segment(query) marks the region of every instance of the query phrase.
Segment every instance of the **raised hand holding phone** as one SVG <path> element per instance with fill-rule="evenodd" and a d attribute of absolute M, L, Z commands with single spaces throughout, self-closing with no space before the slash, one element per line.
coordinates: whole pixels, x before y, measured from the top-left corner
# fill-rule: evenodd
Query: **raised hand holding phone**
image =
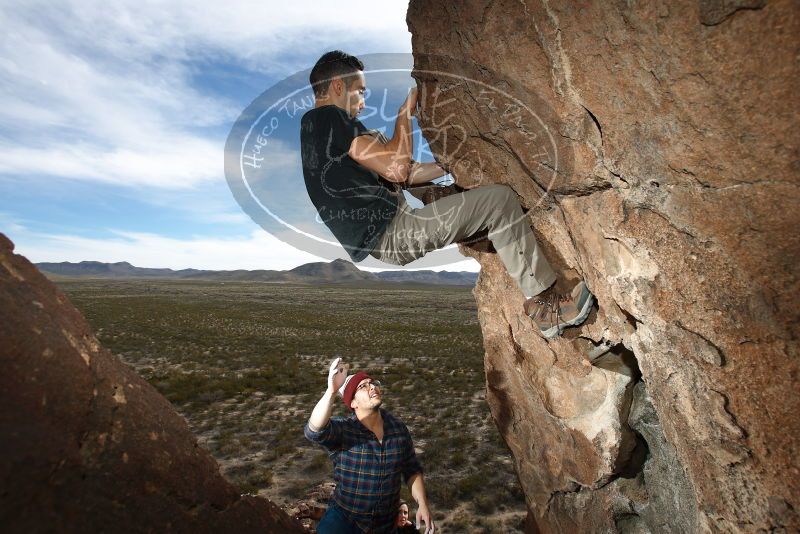
<path fill-rule="evenodd" d="M 328 382 L 328 387 L 329 391 L 336 393 L 341 388 L 345 380 L 349 366 L 339 357 L 332 361 L 329 369 Z"/>

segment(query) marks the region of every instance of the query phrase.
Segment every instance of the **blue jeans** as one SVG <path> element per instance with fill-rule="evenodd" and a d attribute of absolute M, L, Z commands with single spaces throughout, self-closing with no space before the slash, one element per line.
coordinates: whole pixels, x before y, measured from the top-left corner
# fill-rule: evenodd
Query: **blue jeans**
<path fill-rule="evenodd" d="M 316 529 L 319 534 L 362 534 L 361 530 L 347 519 L 339 508 L 331 501 L 326 512 L 321 519 Z"/>

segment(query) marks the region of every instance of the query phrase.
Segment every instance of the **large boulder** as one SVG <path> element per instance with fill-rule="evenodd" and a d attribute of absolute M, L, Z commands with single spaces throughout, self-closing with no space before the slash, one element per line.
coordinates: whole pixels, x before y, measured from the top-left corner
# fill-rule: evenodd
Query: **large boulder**
<path fill-rule="evenodd" d="M 107 350 L 101 347 L 84 318 L 58 289 L 25 258 L 13 253 L 13 244 L 0 233 L 0 449 L 0 522 L 3 532 L 181 532 L 291 533 L 303 531 L 301 526 L 270 501 L 242 494 L 221 476 L 217 462 L 197 444 L 186 423 L 165 398 Z"/>
<path fill-rule="evenodd" d="M 599 304 L 583 327 L 570 329 L 561 338 L 546 342 L 522 313 L 523 297 L 494 253 L 461 248 L 483 267 L 475 292 L 486 349 L 487 398 L 501 433 L 512 450 L 529 509 L 530 530 L 546 532 L 680 532 L 795 531 L 799 530 L 800 476 L 796 454 L 800 447 L 797 275 L 800 234 L 798 134 L 800 4 L 793 1 L 572 2 L 565 0 L 491 0 L 472 2 L 411 2 L 407 12 L 422 106 L 419 121 L 435 155 L 466 188 L 497 181 L 515 188 L 546 253 L 564 279 L 584 277 Z"/>

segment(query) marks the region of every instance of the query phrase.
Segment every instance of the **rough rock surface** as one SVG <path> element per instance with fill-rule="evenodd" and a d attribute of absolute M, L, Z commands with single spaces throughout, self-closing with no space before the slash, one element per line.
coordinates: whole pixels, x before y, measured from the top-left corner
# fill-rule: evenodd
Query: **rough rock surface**
<path fill-rule="evenodd" d="M 487 398 L 499 428 L 512 451 L 529 508 L 529 529 L 544 532 L 711 532 L 798 531 L 800 498 L 800 397 L 798 393 L 798 322 L 799 198 L 800 4 L 792 1 L 696 0 L 641 2 L 572 2 L 564 0 L 488 0 L 469 2 L 410 2 L 408 17 L 422 108 L 419 121 L 435 155 L 467 187 L 498 181 L 516 189 L 546 253 L 564 279 L 584 277 L 599 303 L 584 327 L 567 330 L 562 338 L 546 342 L 522 313 L 523 298 L 495 254 L 462 248 L 480 261 L 483 270 L 475 290 L 486 350 Z M 587 355 L 601 345 L 612 349 L 591 366 Z"/>
<path fill-rule="evenodd" d="M 126 365 L 100 346 L 85 320 L 60 291 L 23 257 L 13 253 L 13 244 L 0 233 L 0 437 L 0 522 L 3 532 L 265 532 L 280 533 L 303 532 L 302 527 L 272 503 L 262 498 L 243 496 L 221 476 L 216 461 L 197 444 L 184 419 L 175 412 L 170 403 Z"/>
<path fill-rule="evenodd" d="M 310 489 L 302 499 L 296 502 L 287 509 L 287 512 L 295 519 L 299 521 L 308 532 L 316 532 L 315 527 L 327 510 L 328 504 L 335 490 L 335 483 L 331 482 L 324 482 Z"/>

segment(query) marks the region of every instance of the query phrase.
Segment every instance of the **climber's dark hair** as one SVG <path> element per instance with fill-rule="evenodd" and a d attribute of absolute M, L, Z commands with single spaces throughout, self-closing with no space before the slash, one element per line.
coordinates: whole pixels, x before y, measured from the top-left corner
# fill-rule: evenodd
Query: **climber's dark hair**
<path fill-rule="evenodd" d="M 329 84 L 335 77 L 343 77 L 346 86 L 349 87 L 352 83 L 353 76 L 356 72 L 364 70 L 364 64 L 356 57 L 339 50 L 335 50 L 326 53 L 321 56 L 311 71 L 309 79 L 316 97 L 322 98 L 326 95 Z"/>

